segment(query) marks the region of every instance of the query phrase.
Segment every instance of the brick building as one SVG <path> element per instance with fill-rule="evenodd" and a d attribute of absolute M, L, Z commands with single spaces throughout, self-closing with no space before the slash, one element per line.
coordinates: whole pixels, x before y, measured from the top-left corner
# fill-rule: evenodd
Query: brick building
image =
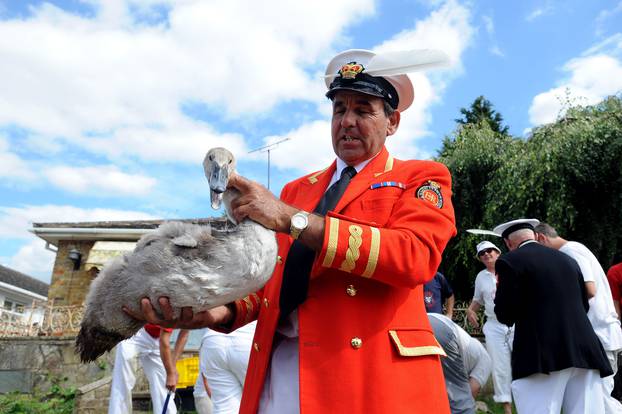
<path fill-rule="evenodd" d="M 34 223 L 30 231 L 48 243 L 46 247 L 56 252 L 56 256 L 53 268 L 48 297 L 55 305 L 81 305 L 85 298 L 91 282 L 106 261 L 115 256 L 133 250 L 136 242 L 142 235 L 154 230 L 161 224 L 164 220 L 135 221 L 79 222 L 55 223 Z M 218 219 L 187 219 L 182 221 L 200 224 L 215 224 L 222 221 Z"/>

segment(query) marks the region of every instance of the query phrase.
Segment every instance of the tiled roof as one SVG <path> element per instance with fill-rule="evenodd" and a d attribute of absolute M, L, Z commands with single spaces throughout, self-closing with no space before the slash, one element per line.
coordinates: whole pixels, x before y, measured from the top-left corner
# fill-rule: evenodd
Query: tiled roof
<path fill-rule="evenodd" d="M 213 217 L 209 218 L 176 219 L 166 220 L 146 220 L 124 221 L 111 221 L 89 222 L 61 222 L 39 223 L 32 223 L 34 229 L 41 228 L 83 228 L 87 229 L 91 228 L 110 229 L 151 229 L 156 228 L 165 221 L 178 221 L 199 224 L 216 224 L 220 222 L 224 222 L 224 217 Z"/>
<path fill-rule="evenodd" d="M 37 279 L 7 267 L 0 265 L 0 281 L 13 286 L 47 297 L 48 293 L 49 285 Z"/>

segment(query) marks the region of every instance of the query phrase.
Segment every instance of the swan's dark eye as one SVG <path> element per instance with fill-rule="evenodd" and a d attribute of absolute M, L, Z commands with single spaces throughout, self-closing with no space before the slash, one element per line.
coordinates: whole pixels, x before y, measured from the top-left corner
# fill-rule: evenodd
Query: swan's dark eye
<path fill-rule="evenodd" d="M 232 162 L 231 158 L 229 161 L 229 164 L 233 163 Z"/>
<path fill-rule="evenodd" d="M 209 158 L 210 161 L 213 161 L 213 155 L 210 155 Z"/>

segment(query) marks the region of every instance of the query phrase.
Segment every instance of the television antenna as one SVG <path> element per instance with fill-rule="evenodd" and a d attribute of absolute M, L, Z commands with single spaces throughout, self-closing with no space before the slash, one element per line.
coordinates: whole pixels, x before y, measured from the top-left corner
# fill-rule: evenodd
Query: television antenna
<path fill-rule="evenodd" d="M 280 144 L 291 139 L 291 138 L 288 137 L 273 143 L 254 149 L 248 152 L 249 154 L 252 153 L 258 152 L 260 153 L 267 152 L 268 161 L 267 188 L 270 189 L 270 152 L 274 149 Z"/>

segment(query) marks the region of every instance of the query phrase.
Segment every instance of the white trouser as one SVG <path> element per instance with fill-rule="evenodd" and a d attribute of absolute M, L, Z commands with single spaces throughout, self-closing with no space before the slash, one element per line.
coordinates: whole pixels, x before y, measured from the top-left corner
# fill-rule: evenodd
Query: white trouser
<path fill-rule="evenodd" d="M 614 351 L 606 351 L 607 356 L 613 370 L 613 375 L 607 376 L 609 377 L 602 378 L 602 383 L 604 398 L 605 414 L 622 414 L 622 404 L 618 400 L 611 396 L 614 386 L 614 377 L 617 372 L 618 368 L 617 360 L 620 350 Z"/>
<path fill-rule="evenodd" d="M 195 407 L 197 414 L 212 414 L 212 404 L 211 399 L 206 391 L 205 386 L 203 380 L 203 375 L 200 369 L 194 388 L 193 395 L 194 399 Z"/>
<path fill-rule="evenodd" d="M 152 338 L 144 329 L 140 329 L 134 336 L 119 343 L 116 348 L 115 360 L 112 377 L 111 391 L 109 403 L 109 414 L 128 414 L 132 412 L 132 390 L 136 382 L 134 358 L 138 358 L 148 381 L 154 413 L 162 413 L 163 405 L 167 395 L 166 385 L 166 372 L 160 357 L 159 346 L 159 339 Z M 167 407 L 167 414 L 173 414 L 177 412 L 172 396 Z"/>
<path fill-rule="evenodd" d="M 223 334 L 212 334 L 204 336 L 200 350 L 200 371 L 205 377 L 211 392 L 212 414 L 237 414 L 240 406 L 244 381 L 247 369 L 254 329 L 247 333 L 239 333 L 235 332 L 227 335 Z"/>
<path fill-rule="evenodd" d="M 602 382 L 598 371 L 579 368 L 569 368 L 553 372 L 549 374 L 535 374 L 512 382 L 512 390 L 517 411 L 520 414 L 559 414 L 563 408 L 563 414 L 602 414 L 604 410 L 604 404 L 602 396 Z"/>
<path fill-rule="evenodd" d="M 493 398 L 495 402 L 500 403 L 512 402 L 511 385 L 512 381 L 511 358 L 511 350 L 513 339 L 514 329 L 503 324 L 494 319 L 489 318 L 483 326 L 483 332 L 485 336 L 487 350 L 492 362 L 492 375 L 494 390 Z"/>

